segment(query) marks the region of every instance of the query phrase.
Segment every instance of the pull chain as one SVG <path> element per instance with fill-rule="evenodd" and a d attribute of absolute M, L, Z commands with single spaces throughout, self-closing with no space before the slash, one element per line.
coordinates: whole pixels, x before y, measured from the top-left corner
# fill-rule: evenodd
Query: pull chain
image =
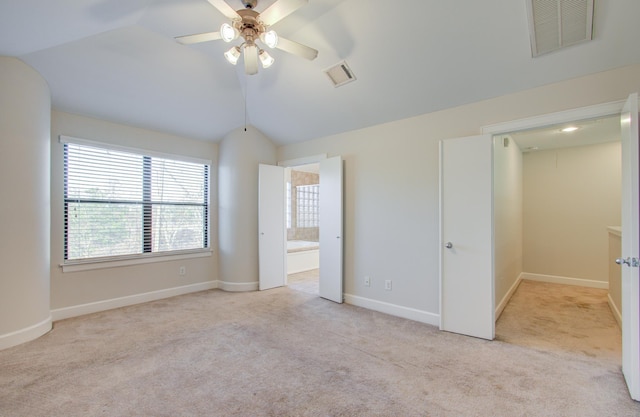
<path fill-rule="evenodd" d="M 247 105 L 248 95 L 249 81 L 248 81 L 246 73 L 245 74 L 245 83 L 246 89 L 245 87 L 244 107 L 244 130 L 246 133 L 247 129 Z"/>

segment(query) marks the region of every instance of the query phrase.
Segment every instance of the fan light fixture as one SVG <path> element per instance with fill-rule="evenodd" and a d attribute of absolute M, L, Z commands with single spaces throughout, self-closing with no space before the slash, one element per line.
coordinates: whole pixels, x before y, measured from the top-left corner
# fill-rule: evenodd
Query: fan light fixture
<path fill-rule="evenodd" d="M 227 61 L 233 65 L 236 65 L 239 59 L 241 54 L 240 47 L 236 46 L 234 46 L 224 53 L 224 57 L 228 60 Z"/>
<path fill-rule="evenodd" d="M 275 59 L 263 49 L 260 49 L 259 54 L 259 58 L 261 62 L 263 68 L 269 68 L 275 61 Z"/>
<path fill-rule="evenodd" d="M 228 43 L 241 37 L 243 40 L 242 44 L 233 47 L 224 53 L 224 57 L 233 65 L 237 64 L 242 55 L 247 76 L 257 74 L 260 61 L 263 68 L 269 68 L 276 60 L 258 44 L 261 43 L 272 49 L 276 48 L 311 61 L 317 57 L 318 51 L 302 44 L 284 38 L 280 38 L 277 33 L 269 28 L 302 6 L 308 4 L 309 0 L 277 0 L 273 2 L 261 13 L 254 10 L 258 4 L 258 0 L 240 0 L 245 8 L 236 11 L 224 0 L 208 0 L 208 2 L 231 21 L 221 25 L 219 32 L 209 32 L 175 37 L 179 43 L 186 45 L 222 39 Z"/>
<path fill-rule="evenodd" d="M 220 31 L 220 35 L 223 41 L 227 42 L 228 43 L 236 39 L 238 39 L 237 38 L 239 34 L 238 30 L 234 28 L 234 27 L 227 23 L 223 23 L 221 26 Z"/>
<path fill-rule="evenodd" d="M 268 47 L 273 49 L 273 48 L 277 47 L 279 38 L 276 32 L 272 30 L 270 30 L 264 34 L 264 41 L 265 43 Z"/>

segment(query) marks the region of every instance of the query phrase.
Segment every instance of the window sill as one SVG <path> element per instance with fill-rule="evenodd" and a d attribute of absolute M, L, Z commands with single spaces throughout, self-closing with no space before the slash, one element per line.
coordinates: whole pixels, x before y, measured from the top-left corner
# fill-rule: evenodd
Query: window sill
<path fill-rule="evenodd" d="M 71 261 L 60 265 L 63 273 L 70 272 L 75 272 L 100 269 L 112 268 L 151 263 L 163 262 L 212 256 L 212 249 L 204 249 L 204 250 L 158 254 L 152 254 L 129 257 L 111 258 L 100 260 Z"/>

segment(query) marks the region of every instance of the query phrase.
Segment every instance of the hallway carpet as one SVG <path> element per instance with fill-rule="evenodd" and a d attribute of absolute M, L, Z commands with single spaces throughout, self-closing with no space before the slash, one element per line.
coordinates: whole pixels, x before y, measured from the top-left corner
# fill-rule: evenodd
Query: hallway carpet
<path fill-rule="evenodd" d="M 640 416 L 640 405 L 629 398 L 618 364 L 596 357 L 559 350 L 543 350 L 495 341 L 491 342 L 443 332 L 434 327 L 348 305 L 341 305 L 286 287 L 262 292 L 228 293 L 217 290 L 206 291 L 56 322 L 52 332 L 34 341 L 0 352 L 0 416 L 361 416 Z"/>

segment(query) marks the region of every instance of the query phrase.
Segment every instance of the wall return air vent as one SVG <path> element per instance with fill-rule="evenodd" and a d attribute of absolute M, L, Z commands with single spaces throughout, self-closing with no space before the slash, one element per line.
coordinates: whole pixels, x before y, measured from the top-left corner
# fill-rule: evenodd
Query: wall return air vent
<path fill-rule="evenodd" d="M 343 61 L 324 71 L 325 72 L 334 86 L 334 87 L 338 87 L 348 83 L 356 80 L 355 76 L 345 61 Z"/>
<path fill-rule="evenodd" d="M 534 57 L 585 41 L 591 40 L 593 31 L 593 8 L 594 0 L 526 0 L 529 23 L 529 27 L 532 51 Z"/>

